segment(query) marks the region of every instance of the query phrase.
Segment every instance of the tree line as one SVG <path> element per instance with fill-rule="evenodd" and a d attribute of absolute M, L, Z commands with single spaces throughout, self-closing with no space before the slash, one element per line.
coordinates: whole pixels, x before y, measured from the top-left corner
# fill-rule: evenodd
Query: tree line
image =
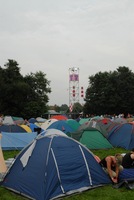
<path fill-rule="evenodd" d="M 0 113 L 4 115 L 20 116 L 24 118 L 29 118 L 33 117 L 42 116 L 48 111 L 48 109 L 54 108 L 58 112 L 69 113 L 69 107 L 64 103 L 60 106 L 56 105 L 48 106 L 49 99 L 48 94 L 51 93 L 51 89 L 50 85 L 51 81 L 47 79 L 46 74 L 40 71 L 22 76 L 17 61 L 9 59 L 2 69 L 0 65 Z M 108 114 L 110 115 L 123 113 L 126 115 L 129 113 L 134 114 L 134 74 L 129 68 L 124 66 L 119 66 L 116 71 L 103 72 L 99 72 L 94 75 L 89 76 L 89 83 L 86 90 L 85 97 L 85 102 L 82 106 L 78 101 L 74 104 L 72 112 L 78 114 L 82 111 L 84 116 L 89 115 L 97 115 Z"/>
<path fill-rule="evenodd" d="M 50 81 L 46 79 L 46 74 L 40 71 L 33 73 L 27 74 L 26 76 L 22 76 L 20 72 L 20 68 L 18 67 L 18 63 L 14 60 L 9 59 L 7 63 L 4 66 L 4 68 L 0 67 L 0 112 L 4 115 L 20 116 L 24 118 L 29 118 L 33 117 L 42 116 L 47 110 L 47 104 L 49 101 L 48 95 L 51 91 L 50 85 Z"/>
<path fill-rule="evenodd" d="M 118 70 L 107 72 L 99 72 L 94 75 L 90 76 L 89 77 L 89 85 L 86 91 L 85 100 L 85 104 L 83 109 L 85 114 L 96 114 L 94 115 L 109 114 L 109 115 L 118 114 L 116 115 L 123 113 L 126 117 L 128 114 L 134 114 L 134 74 L 129 68 L 124 66 L 121 66 L 116 69 Z"/>

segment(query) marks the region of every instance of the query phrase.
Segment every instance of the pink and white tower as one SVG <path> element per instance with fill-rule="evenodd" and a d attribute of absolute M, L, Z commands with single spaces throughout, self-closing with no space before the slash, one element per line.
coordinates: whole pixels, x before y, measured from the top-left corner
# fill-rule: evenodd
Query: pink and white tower
<path fill-rule="evenodd" d="M 69 68 L 69 104 L 70 112 L 72 112 L 74 103 L 79 102 L 79 68 L 73 67 L 74 68 Z"/>

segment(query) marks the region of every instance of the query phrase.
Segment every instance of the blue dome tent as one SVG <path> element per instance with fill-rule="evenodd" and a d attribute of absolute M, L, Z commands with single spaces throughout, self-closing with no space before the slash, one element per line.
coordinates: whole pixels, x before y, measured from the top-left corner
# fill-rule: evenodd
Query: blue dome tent
<path fill-rule="evenodd" d="M 5 176 L 1 184 L 4 187 L 31 199 L 42 200 L 49 200 L 79 192 L 105 185 L 111 183 L 111 181 L 108 176 L 103 170 L 94 157 L 93 153 L 88 150 L 88 149 L 78 142 L 69 137 L 65 134 L 58 130 L 54 129 L 48 129 L 43 136 L 43 134 L 38 135 L 36 139 L 19 153 L 9 171 Z"/>
<path fill-rule="evenodd" d="M 56 129 L 61 131 L 66 134 L 72 132 L 73 132 L 73 128 L 66 123 L 65 120 L 59 120 L 54 122 L 46 129 Z"/>
<path fill-rule="evenodd" d="M 119 147 L 123 148 L 127 150 L 131 150 L 134 146 L 134 124 L 132 123 L 124 123 L 126 124 L 121 124 L 114 127 L 109 133 L 107 138 L 110 143 L 115 147 Z"/>

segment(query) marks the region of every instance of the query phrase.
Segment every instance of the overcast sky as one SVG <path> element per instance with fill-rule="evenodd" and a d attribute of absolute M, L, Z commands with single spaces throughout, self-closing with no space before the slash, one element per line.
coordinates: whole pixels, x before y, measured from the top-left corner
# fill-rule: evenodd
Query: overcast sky
<path fill-rule="evenodd" d="M 50 100 L 48 105 L 52 105 L 56 104 L 60 106 L 63 104 L 69 104 L 69 68 L 75 67 L 79 68 L 79 87 L 83 86 L 85 91 L 88 86 L 88 77 L 97 73 L 100 71 L 114 71 L 120 66 L 125 66 L 134 72 L 134 0 L 20 0 L 0 0 L 0 66 L 3 67 L 6 62 L 10 59 L 16 60 L 19 65 L 21 74 L 25 75 L 31 72 L 36 73 L 37 71 L 41 71 L 46 74 L 46 78 L 51 81 L 50 86 L 53 92 L 49 96 Z M 80 103 L 83 101 L 80 98 Z"/>

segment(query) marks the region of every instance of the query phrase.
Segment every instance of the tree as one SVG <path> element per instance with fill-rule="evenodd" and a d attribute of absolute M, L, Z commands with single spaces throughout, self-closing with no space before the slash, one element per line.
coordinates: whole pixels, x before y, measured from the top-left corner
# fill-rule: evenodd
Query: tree
<path fill-rule="evenodd" d="M 68 111 L 68 106 L 65 104 L 61 104 L 63 105 L 59 106 L 55 104 L 56 105 L 51 106 L 53 105 L 49 106 L 48 105 L 48 110 L 54 110 L 59 113 L 64 114 Z"/>
<path fill-rule="evenodd" d="M 29 94 L 27 96 L 27 102 L 25 106 L 24 112 L 26 112 L 28 116 L 32 115 L 32 117 L 42 116 L 47 110 L 47 104 L 49 100 L 47 94 L 51 92 L 51 88 L 49 87 L 50 83 L 51 82 L 46 79 L 46 73 L 45 75 L 44 73 L 40 71 L 35 73 L 31 73 L 28 75 L 26 75 L 24 79 L 25 81 L 29 86 L 28 91 L 29 89 Z"/>
<path fill-rule="evenodd" d="M 17 62 L 13 60 L 8 60 L 8 62 L 4 65 L 5 67 L 5 69 L 0 68 L 1 85 L 0 100 L 0 108 L 1 112 L 5 115 L 10 115 L 10 114 L 14 115 L 18 115 L 23 108 L 24 106 L 26 90 L 27 86 L 25 82 L 23 81 L 23 77 L 20 73 L 20 69 Z"/>
<path fill-rule="evenodd" d="M 64 113 L 66 113 L 69 108 L 67 104 L 62 104 L 60 108 L 60 111 Z"/>
<path fill-rule="evenodd" d="M 73 107 L 73 111 L 71 112 L 74 112 L 78 114 L 78 115 L 83 111 L 83 107 L 79 102 L 75 102 L 77 103 L 74 103 Z"/>
<path fill-rule="evenodd" d="M 13 60 L 8 60 L 8 62 L 4 65 L 6 69 L 4 69 L 0 67 L 0 82 L 1 86 L 0 99 L 0 112 L 5 115 L 20 116 L 26 118 L 28 118 L 40 116 L 46 112 L 47 108 L 47 104 L 49 100 L 47 94 L 51 92 L 51 88 L 49 87 L 50 81 L 47 80 L 46 76 L 47 75 L 42 72 L 38 72 L 29 74 L 24 77 L 20 74 L 20 69 L 17 62 Z"/>
<path fill-rule="evenodd" d="M 122 67 L 118 67 L 116 71 L 111 72 L 103 72 L 105 73 L 100 72 L 92 76 L 89 77 L 89 86 L 86 91 L 86 96 L 85 100 L 86 102 L 84 106 L 84 113 L 89 114 L 98 114 L 96 115 L 105 114 L 112 114 L 117 113 L 115 114 L 126 113 L 124 114 L 130 113 L 134 113 L 134 108 L 133 104 L 134 100 L 133 94 L 134 90 L 134 73 L 128 68 L 124 66 Z"/>

